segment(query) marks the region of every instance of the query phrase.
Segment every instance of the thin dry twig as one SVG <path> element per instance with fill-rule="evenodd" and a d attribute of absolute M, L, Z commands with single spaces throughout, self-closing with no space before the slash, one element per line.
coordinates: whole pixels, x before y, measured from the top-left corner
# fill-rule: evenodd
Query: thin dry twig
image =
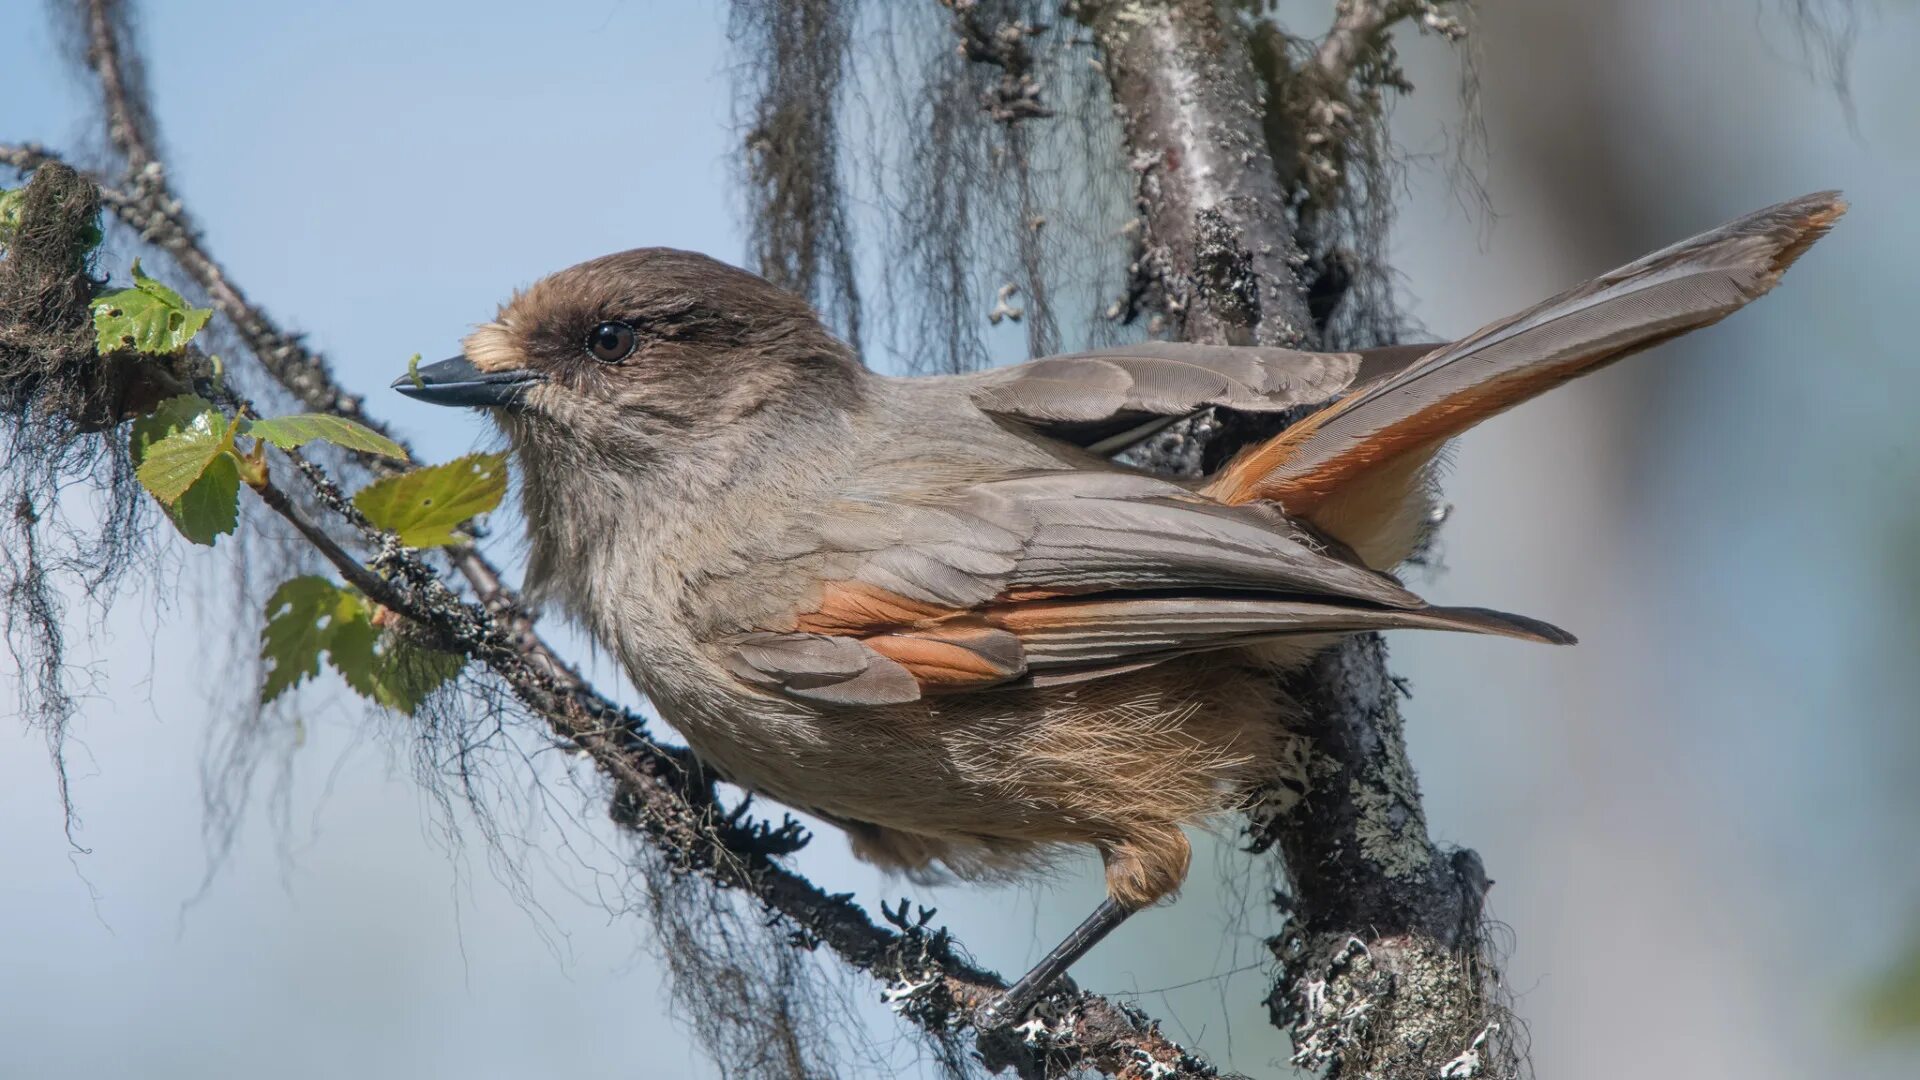
<path fill-rule="evenodd" d="M 1458 19 L 1442 10 L 1451 0 L 1339 0 L 1333 25 L 1314 52 L 1309 64 L 1334 85 L 1344 84 L 1352 75 L 1364 56 L 1378 48 L 1379 40 L 1397 24 L 1416 17 L 1425 29 L 1454 41 L 1465 32 Z"/>

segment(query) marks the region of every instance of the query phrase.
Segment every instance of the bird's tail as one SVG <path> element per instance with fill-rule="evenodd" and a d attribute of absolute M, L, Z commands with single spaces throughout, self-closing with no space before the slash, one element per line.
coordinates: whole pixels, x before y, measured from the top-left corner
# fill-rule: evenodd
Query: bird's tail
<path fill-rule="evenodd" d="M 1385 375 L 1240 455 L 1211 480 L 1206 493 L 1227 504 L 1272 499 L 1296 516 L 1341 518 L 1346 528 L 1328 530 L 1361 550 L 1370 538 L 1351 534 L 1370 513 L 1355 513 L 1356 504 L 1370 504 L 1376 513 L 1415 496 L 1427 463 L 1442 444 L 1478 422 L 1577 376 L 1686 332 L 1712 324 L 1770 290 L 1790 264 L 1833 225 L 1846 208 L 1836 192 L 1821 192 L 1772 206 L 1660 251 L 1425 355 L 1397 372 Z"/>

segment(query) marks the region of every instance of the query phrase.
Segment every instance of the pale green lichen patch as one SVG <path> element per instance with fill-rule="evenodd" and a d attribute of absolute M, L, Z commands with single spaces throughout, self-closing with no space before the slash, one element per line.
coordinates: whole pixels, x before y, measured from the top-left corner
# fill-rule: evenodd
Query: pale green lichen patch
<path fill-rule="evenodd" d="M 1292 1004 L 1292 1035 L 1295 1051 L 1289 1063 L 1298 1068 L 1319 1070 L 1366 1044 L 1376 1008 L 1393 998 L 1393 978 L 1375 965 L 1371 951 L 1356 937 L 1337 947 L 1322 970 L 1293 981 L 1299 992 Z"/>
<path fill-rule="evenodd" d="M 1428 840 L 1423 816 L 1416 801 L 1409 800 L 1392 786 L 1379 787 L 1366 784 L 1357 779 L 1350 784 L 1350 792 L 1358 811 L 1355 833 L 1363 855 L 1392 880 L 1410 880 L 1431 866 L 1433 852 Z"/>
<path fill-rule="evenodd" d="M 1375 719 L 1381 734 L 1381 752 L 1371 758 L 1366 776 L 1352 779 L 1349 789 L 1358 812 L 1355 830 L 1363 854 L 1391 879 L 1408 880 L 1431 866 L 1434 854 L 1427 832 L 1415 775 L 1407 757 L 1397 709 L 1389 709 Z"/>

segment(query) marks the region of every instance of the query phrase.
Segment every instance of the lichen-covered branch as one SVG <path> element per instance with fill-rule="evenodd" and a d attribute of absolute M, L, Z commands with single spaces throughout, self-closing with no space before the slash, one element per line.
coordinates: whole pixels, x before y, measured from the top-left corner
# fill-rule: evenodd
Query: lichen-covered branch
<path fill-rule="evenodd" d="M 146 104 L 143 80 L 129 63 L 138 54 L 126 38 L 128 11 L 124 0 L 82 0 L 77 6 L 86 31 L 85 59 L 100 90 L 109 141 L 126 165 L 125 181 L 102 188 L 118 188 L 108 206 L 146 241 L 168 254 L 205 291 L 214 308 L 229 319 L 249 349 L 270 375 L 310 409 L 344 415 L 388 433 L 364 413 L 362 399 L 339 388 L 323 358 L 303 346 L 298 337 L 282 329 L 247 297 L 208 254 L 183 204 L 172 192 L 156 142 L 155 125 Z"/>
<path fill-rule="evenodd" d="M 1331 27 L 1317 40 L 1291 34 L 1258 4 L 1245 4 L 1251 56 L 1265 93 L 1264 133 L 1294 219 L 1296 240 L 1306 260 L 1310 309 L 1325 347 L 1346 348 L 1393 342 L 1403 331 L 1385 251 L 1400 194 L 1399 170 L 1388 132 L 1387 115 L 1394 97 L 1413 90 L 1400 61 L 1394 32 L 1407 25 L 1459 47 L 1466 41 L 1472 6 L 1465 0 L 1339 0 Z M 1477 87 L 1471 60 L 1463 60 L 1460 93 L 1466 122 L 1458 134 L 1455 179 L 1465 193 L 1476 187 L 1470 159 L 1478 144 Z"/>
<path fill-rule="evenodd" d="M 1166 0 L 1162 2 L 1077 3 L 1070 10 L 1093 30 L 1122 120 L 1144 224 L 1140 254 L 1133 271 L 1142 284 L 1135 291 L 1171 331 L 1190 340 L 1234 344 L 1299 344 L 1312 333 L 1282 189 L 1263 133 L 1261 94 L 1243 37 L 1212 0 Z"/>
<path fill-rule="evenodd" d="M 1459 17 L 1445 9 L 1462 6 L 1453 0 L 1338 0 L 1334 24 L 1313 53 L 1310 65 L 1321 77 L 1332 83 L 1344 83 L 1367 55 L 1378 51 L 1386 36 L 1397 23 L 1416 18 L 1423 28 L 1454 41 L 1465 33 Z"/>
<path fill-rule="evenodd" d="M 1486 880 L 1476 854 L 1439 849 L 1429 838 L 1381 640 L 1367 635 L 1334 648 L 1287 688 L 1306 716 L 1301 732 L 1311 740 L 1308 787 L 1253 815 L 1249 830 L 1255 850 L 1280 849 L 1293 887 L 1286 929 L 1272 943 L 1282 971 L 1269 999 L 1274 1020 L 1295 1040 L 1294 1064 L 1343 1078 L 1512 1077 L 1520 1066 L 1480 928 Z M 1078 4 L 1075 13 L 1095 30 L 1138 171 L 1150 266 L 1161 282 L 1165 313 L 1190 341 L 1299 343 L 1311 336 L 1306 283 L 1298 276 L 1288 215 L 1255 93 L 1253 68 L 1238 26 L 1209 0 Z M 1315 59 L 1332 78 L 1349 69 L 1360 46 L 1423 4 L 1342 3 L 1339 22 Z M 1193 443 L 1205 443 L 1219 426 L 1199 423 L 1137 456 L 1141 464 L 1181 470 L 1192 466 Z"/>
<path fill-rule="evenodd" d="M 1274 1021 L 1294 1034 L 1294 1064 L 1342 1078 L 1517 1077 L 1523 1069 L 1516 1028 L 1485 932 L 1481 907 L 1489 884 L 1480 858 L 1471 850 L 1442 848 L 1430 839 L 1404 736 L 1398 689 L 1386 670 L 1386 646 L 1371 635 L 1330 651 L 1290 687 L 1306 718 L 1300 732 L 1312 740 L 1308 792 L 1273 815 L 1254 814 L 1249 830 L 1255 850 L 1278 847 L 1293 885 L 1286 926 L 1270 944 L 1282 968 L 1267 1002 Z"/>

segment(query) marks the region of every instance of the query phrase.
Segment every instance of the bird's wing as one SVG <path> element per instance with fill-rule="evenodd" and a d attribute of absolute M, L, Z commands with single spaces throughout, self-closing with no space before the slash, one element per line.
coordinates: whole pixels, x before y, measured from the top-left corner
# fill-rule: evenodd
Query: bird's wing
<path fill-rule="evenodd" d="M 877 502 L 829 507 L 800 536 L 783 538 L 791 566 L 820 582 L 803 604 L 723 637 L 723 660 L 735 675 L 752 685 L 806 699 L 843 704 L 895 704 L 928 694 L 1099 677 L 1195 652 L 1239 646 L 1284 636 L 1406 627 L 1446 628 L 1559 641 L 1565 634 L 1529 620 L 1483 612 L 1430 607 L 1388 576 L 1358 565 L 1297 528 L 1271 507 L 1224 507 L 1158 478 L 1115 471 L 1056 471 L 969 485 L 934 503 Z"/>
<path fill-rule="evenodd" d="M 1218 346 L 1171 342 L 1149 342 L 1106 350 L 1050 356 L 1022 364 L 964 376 L 972 401 L 983 411 L 1029 425 L 1053 437 L 1087 446 L 1160 417 L 1182 417 L 1210 405 L 1248 412 L 1272 412 L 1329 401 L 1357 383 L 1403 368 L 1438 345 L 1394 346 L 1354 353 L 1316 353 L 1264 346 Z"/>

